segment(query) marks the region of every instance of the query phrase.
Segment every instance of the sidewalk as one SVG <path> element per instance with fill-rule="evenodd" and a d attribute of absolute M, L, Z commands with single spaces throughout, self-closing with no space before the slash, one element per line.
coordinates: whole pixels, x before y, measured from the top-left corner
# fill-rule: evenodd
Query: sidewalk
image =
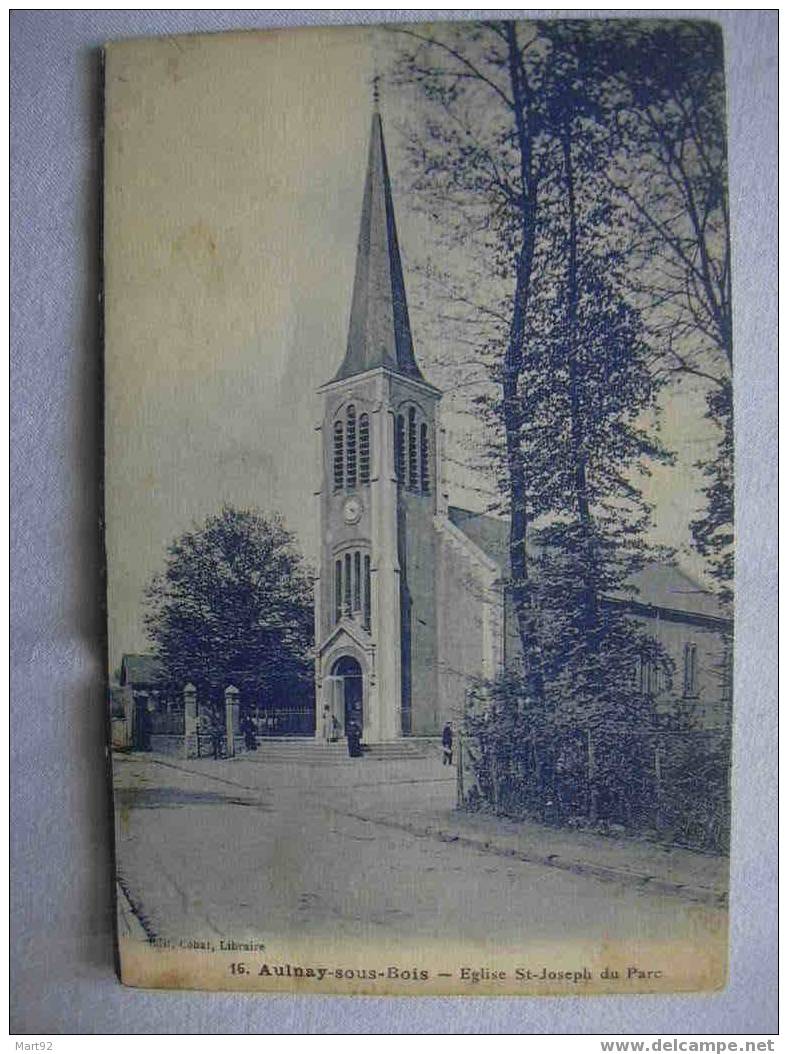
<path fill-rule="evenodd" d="M 672 894 L 717 907 L 727 905 L 729 860 L 725 857 L 628 838 L 616 838 L 583 831 L 555 828 L 526 820 L 513 820 L 486 813 L 466 812 L 426 801 L 418 807 L 408 809 L 407 818 L 398 815 L 395 802 L 388 801 L 373 809 L 367 804 L 363 811 L 346 813 L 416 834 L 474 847 L 493 854 L 609 880 L 642 886 L 645 891 Z"/>

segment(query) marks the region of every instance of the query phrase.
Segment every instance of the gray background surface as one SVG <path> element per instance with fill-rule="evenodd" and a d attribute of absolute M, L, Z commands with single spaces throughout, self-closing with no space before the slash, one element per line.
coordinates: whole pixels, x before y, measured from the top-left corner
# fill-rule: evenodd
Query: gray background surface
<path fill-rule="evenodd" d="M 98 335 L 98 47 L 106 40 L 125 36 L 305 24 L 448 17 L 451 12 L 31 11 L 11 14 L 11 230 L 12 478 L 11 819 L 12 1033 L 27 1033 L 647 1032 L 668 1034 L 773 1032 L 776 1028 L 776 640 L 777 12 L 680 12 L 718 19 L 725 30 L 730 114 L 730 171 L 733 220 L 737 443 L 737 626 L 731 982 L 725 992 L 707 996 L 486 999 L 299 997 L 144 992 L 121 987 L 113 972 L 111 897 L 111 826 L 104 746 L 103 584 L 100 553 L 101 371 Z"/>

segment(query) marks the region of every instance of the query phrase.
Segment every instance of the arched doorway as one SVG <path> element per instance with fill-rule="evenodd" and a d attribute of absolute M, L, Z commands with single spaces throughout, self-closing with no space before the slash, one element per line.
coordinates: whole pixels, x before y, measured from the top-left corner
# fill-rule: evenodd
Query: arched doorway
<path fill-rule="evenodd" d="M 363 731 L 363 679 L 361 667 L 358 661 L 350 656 L 343 656 L 334 663 L 331 672 L 332 676 L 341 679 L 343 704 L 343 732 L 347 729 L 349 722 L 354 721 Z"/>

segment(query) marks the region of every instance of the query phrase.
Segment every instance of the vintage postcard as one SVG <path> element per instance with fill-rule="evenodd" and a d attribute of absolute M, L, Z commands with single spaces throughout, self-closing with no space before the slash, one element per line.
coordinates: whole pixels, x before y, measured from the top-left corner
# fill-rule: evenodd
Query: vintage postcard
<path fill-rule="evenodd" d="M 109 691 L 121 980 L 139 986 L 353 994 L 615 994 L 710 990 L 726 985 L 733 637 L 733 470 L 731 287 L 722 32 L 711 21 L 587 20 L 424 23 L 139 39 L 105 49 L 104 267 Z"/>

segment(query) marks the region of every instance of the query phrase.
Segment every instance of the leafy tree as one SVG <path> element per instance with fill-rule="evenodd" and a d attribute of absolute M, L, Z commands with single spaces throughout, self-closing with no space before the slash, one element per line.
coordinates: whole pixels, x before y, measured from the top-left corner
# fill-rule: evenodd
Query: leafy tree
<path fill-rule="evenodd" d="M 614 292 L 641 314 L 650 368 L 660 380 L 690 377 L 709 385 L 707 417 L 721 429 L 718 450 L 698 465 L 706 479 L 705 505 L 691 531 L 695 546 L 708 559 L 725 598 L 733 567 L 732 399 L 726 395 L 732 358 L 729 214 L 727 204 L 723 68 L 720 30 L 711 23 L 643 20 L 559 21 L 525 23 L 505 22 L 398 30 L 406 42 L 399 77 L 419 88 L 427 113 L 412 140 L 412 158 L 419 171 L 413 188 L 443 232 L 444 244 L 460 243 L 480 262 L 464 283 L 443 281 L 447 298 L 454 298 L 459 348 L 476 344 L 476 366 L 483 363 L 501 396 L 496 406 L 501 432 L 501 476 L 511 523 L 510 552 L 514 603 L 525 655 L 537 650 L 526 541 L 532 517 L 528 502 L 531 451 L 525 451 L 519 398 L 535 358 L 527 334 L 539 326 L 538 296 L 556 212 L 573 196 L 580 209 L 581 184 L 593 170 L 599 232 L 622 262 Z M 578 292 L 570 262 L 565 277 L 567 340 L 573 340 L 572 316 Z M 482 388 L 472 353 L 463 357 L 464 374 Z M 570 260 L 576 240 L 568 230 L 561 246 Z M 477 403 L 483 415 L 490 399 Z"/>
<path fill-rule="evenodd" d="M 210 516 L 200 528 L 185 533 L 170 545 L 165 569 L 154 577 L 146 592 L 146 628 L 173 689 L 180 691 L 185 683 L 194 682 L 202 698 L 220 702 L 225 688 L 232 683 L 240 689 L 242 703 L 276 704 L 303 699 L 312 693 L 313 598 L 311 577 L 281 517 L 225 506 L 219 514 Z"/>
<path fill-rule="evenodd" d="M 734 487 L 733 395 L 731 379 L 727 377 L 723 383 L 711 390 L 707 397 L 708 415 L 718 422 L 722 435 L 717 448 L 717 456 L 698 463 L 706 480 L 704 488 L 706 507 L 690 524 L 694 544 L 698 552 L 709 560 L 711 567 L 711 575 L 716 580 L 720 597 L 729 606 L 733 598 L 732 588 L 734 569 L 733 531 Z"/>
<path fill-rule="evenodd" d="M 497 22 L 397 30 L 405 42 L 399 69 L 400 79 L 419 88 L 429 108 L 424 130 L 413 137 L 412 157 L 422 173 L 413 188 L 430 199 L 434 218 L 444 225 L 447 240 L 473 245 L 483 258 L 480 277 L 482 304 L 467 293 L 459 299 L 493 326 L 489 339 L 495 384 L 501 390 L 498 406 L 510 528 L 509 552 L 512 596 L 531 691 L 539 694 L 536 629 L 530 590 L 527 543 L 529 512 L 527 502 L 527 461 L 522 442 L 519 390 L 527 358 L 525 331 L 533 286 L 542 183 L 548 161 L 548 144 L 544 137 L 542 95 L 549 55 L 540 36 L 538 23 Z"/>
<path fill-rule="evenodd" d="M 414 145 L 413 158 L 422 173 L 415 190 L 434 203 L 434 218 L 446 225 L 449 239 L 472 240 L 499 281 L 462 298 L 468 304 L 481 292 L 489 297 L 482 311 L 493 319 L 492 335 L 479 343 L 495 387 L 480 390 L 474 402 L 481 415 L 501 425 L 501 481 L 510 517 L 511 588 L 527 668 L 532 676 L 540 669 L 534 581 L 526 541 L 539 517 L 564 518 L 565 527 L 552 529 L 553 545 L 563 537 L 583 551 L 569 575 L 572 587 L 585 574 L 580 593 L 570 587 L 562 595 L 582 605 L 588 622 L 601 590 L 620 587 L 623 579 L 646 555 L 642 536 L 648 519 L 630 472 L 665 454 L 637 423 L 640 415 L 653 408 L 658 382 L 649 369 L 649 355 L 638 310 L 624 297 L 625 262 L 616 247 L 618 215 L 604 176 L 610 102 L 606 95 L 605 30 L 584 23 L 496 23 L 403 32 L 410 42 L 400 73 L 419 85 L 427 104 L 426 132 Z M 617 546 L 629 552 L 615 575 L 610 561 Z M 598 566 L 605 553 L 609 566 Z"/>
<path fill-rule="evenodd" d="M 499 805 L 503 793 L 500 763 L 529 767 L 536 785 L 587 787 L 587 813 L 594 819 L 600 797 L 614 798 L 623 776 L 617 749 L 623 731 L 652 723 L 651 700 L 641 692 L 634 673 L 641 662 L 660 667 L 669 679 L 670 662 L 625 607 L 629 579 L 650 559 L 668 555 L 648 545 L 650 513 L 637 482 L 653 461 L 669 458 L 654 435 L 657 393 L 667 379 L 652 368 L 652 354 L 639 305 L 628 295 L 628 257 L 619 226 L 628 213 L 611 191 L 607 175 L 609 137 L 617 99 L 609 91 L 606 28 L 575 23 L 495 24 L 478 28 L 463 41 L 425 40 L 406 62 L 430 103 L 440 105 L 445 117 L 428 124 L 428 145 L 421 150 L 425 192 L 437 173 L 440 195 L 450 187 L 469 218 L 486 210 L 490 270 L 514 285 L 488 312 L 507 322 L 484 347 L 496 388 L 480 391 L 474 403 L 484 418 L 498 420 L 503 434 L 501 480 L 511 518 L 510 557 L 513 596 L 524 646 L 524 676 L 487 686 L 488 705 L 469 717 L 469 731 L 479 745 L 486 795 Z M 639 752 L 644 740 L 629 736 L 627 750 Z M 495 115 L 489 124 L 482 117 L 492 108 Z"/>
<path fill-rule="evenodd" d="M 643 499 L 637 478 L 649 473 L 652 462 L 669 459 L 655 435 L 656 397 L 663 380 L 653 372 L 641 313 L 626 297 L 627 259 L 620 249 L 616 228 L 621 214 L 605 191 L 603 143 L 610 107 L 599 77 L 601 29 L 559 23 L 544 28 L 553 50 L 545 123 L 556 143 L 557 162 L 546 175 L 545 196 L 550 203 L 542 222 L 544 246 L 526 339 L 530 364 L 521 389 L 523 445 L 529 460 L 529 502 L 534 520 L 533 538 L 541 552 L 534 564 L 535 597 L 541 624 L 541 657 L 546 709 L 553 731 L 573 740 L 562 762 L 564 770 L 586 766 L 590 815 L 595 819 L 599 794 L 610 793 L 620 774 L 593 757 L 613 758 L 624 728 L 651 724 L 650 700 L 641 693 L 633 671 L 644 661 L 671 671 L 662 650 L 612 597 L 626 598 L 630 579 L 648 560 L 669 555 L 648 544 L 651 511 Z M 586 743 L 576 743 L 578 730 L 586 735 Z"/>
<path fill-rule="evenodd" d="M 609 91 L 615 103 L 615 126 L 611 129 L 609 181 L 614 194 L 626 204 L 637 236 L 631 247 L 641 263 L 641 291 L 653 307 L 652 326 L 664 336 L 665 367 L 680 373 L 694 373 L 717 385 L 732 366 L 732 311 L 724 79 L 721 29 L 711 22 L 677 21 L 615 22 L 604 71 L 610 78 Z"/>
<path fill-rule="evenodd" d="M 694 547 L 707 559 L 723 600 L 730 601 L 733 572 L 733 453 L 731 240 L 727 180 L 724 71 L 721 28 L 709 22 L 675 20 L 668 22 L 617 23 L 605 66 L 615 102 L 615 123 L 609 138 L 610 166 L 607 173 L 612 191 L 631 216 L 632 289 L 645 311 L 660 359 L 660 368 L 673 378 L 693 377 L 708 385 L 706 417 L 719 429 L 716 454 L 697 463 L 705 479 L 705 508 L 692 525 Z"/>

